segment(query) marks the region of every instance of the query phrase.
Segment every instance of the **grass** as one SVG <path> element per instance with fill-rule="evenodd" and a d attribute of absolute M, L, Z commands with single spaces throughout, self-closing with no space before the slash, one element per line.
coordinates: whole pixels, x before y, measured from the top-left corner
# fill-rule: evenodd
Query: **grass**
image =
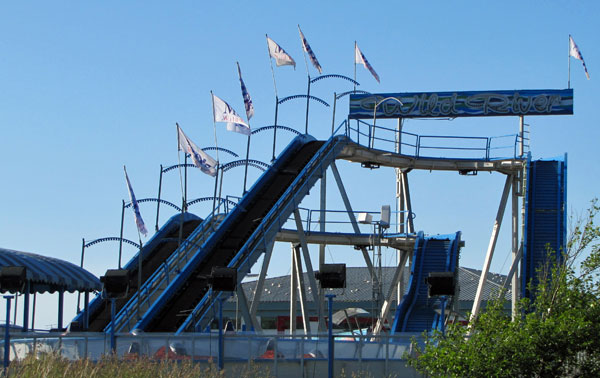
<path fill-rule="evenodd" d="M 70 361 L 55 354 L 43 354 L 36 357 L 31 355 L 20 361 L 11 362 L 8 372 L 8 376 L 17 377 L 36 377 L 52 378 L 56 377 L 83 378 L 118 377 L 128 378 L 143 377 L 163 378 L 178 377 L 184 378 L 189 377 L 206 377 L 210 378 L 225 377 L 225 371 L 218 371 L 215 364 L 195 363 L 191 361 L 157 361 L 144 358 L 126 361 L 115 358 L 108 357 L 96 362 L 87 359 Z M 238 378 L 262 377 L 270 377 L 270 370 L 251 365 L 234 374 Z"/>

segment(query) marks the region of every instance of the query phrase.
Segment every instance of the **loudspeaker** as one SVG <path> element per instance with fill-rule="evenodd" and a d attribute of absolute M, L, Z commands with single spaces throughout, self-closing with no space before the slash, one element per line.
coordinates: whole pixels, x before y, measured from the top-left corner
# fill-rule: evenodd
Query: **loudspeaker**
<path fill-rule="evenodd" d="M 383 228 L 389 228 L 390 226 L 390 220 L 391 214 L 390 205 L 383 205 L 381 209 L 381 215 L 380 226 Z"/>
<path fill-rule="evenodd" d="M 214 291 L 235 291 L 237 284 L 237 271 L 235 268 L 221 267 L 213 267 L 209 279 L 209 283 Z"/>
<path fill-rule="evenodd" d="M 5 266 L 0 268 L 0 291 L 7 292 L 17 293 L 18 292 L 24 292 L 25 288 L 26 280 L 26 268 L 22 266 Z"/>
<path fill-rule="evenodd" d="M 430 272 L 426 280 L 428 287 L 428 297 L 439 296 L 450 296 L 454 295 L 455 291 L 455 272 Z"/>
<path fill-rule="evenodd" d="M 315 273 L 315 278 L 320 281 L 322 288 L 346 288 L 346 264 L 322 264 L 319 271 Z"/>
<path fill-rule="evenodd" d="M 100 280 L 103 284 L 103 290 L 107 298 L 122 298 L 126 297 L 129 287 L 129 274 L 128 270 L 124 269 L 110 269 L 106 271 L 105 275 L 100 277 Z"/>

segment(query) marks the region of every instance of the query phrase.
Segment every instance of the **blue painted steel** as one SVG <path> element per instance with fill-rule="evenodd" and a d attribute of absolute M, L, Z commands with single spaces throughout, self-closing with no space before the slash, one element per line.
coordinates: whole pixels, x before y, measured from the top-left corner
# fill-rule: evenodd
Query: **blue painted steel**
<path fill-rule="evenodd" d="M 435 311 L 437 299 L 428 298 L 428 287 L 425 281 L 430 272 L 457 272 L 457 268 L 461 233 L 440 236 L 424 237 L 423 232 L 418 232 L 414 250 L 413 263 L 408 290 L 397 309 L 395 318 L 391 333 L 404 332 L 420 332 L 438 328 L 441 320 Z"/>
<path fill-rule="evenodd" d="M 219 243 L 230 227 L 236 223 L 239 219 L 245 215 L 248 206 L 260 198 L 262 191 L 267 190 L 264 186 L 277 176 L 281 170 L 285 170 L 284 162 L 295 155 L 300 148 L 309 142 L 315 139 L 307 135 L 303 135 L 295 138 L 286 149 L 268 170 L 264 172 L 235 208 L 226 217 L 218 228 L 206 241 L 202 246 L 190 259 L 187 264 L 178 275 L 174 278 L 166 289 L 157 300 L 155 300 L 139 322 L 135 324 L 134 328 L 145 330 L 154 319 L 164 308 L 169 300 L 178 295 L 183 295 L 177 292 L 191 277 L 195 270 L 210 253 L 214 253 L 213 249 Z"/>
<path fill-rule="evenodd" d="M 573 114 L 573 89 L 548 89 L 544 90 L 506 90 L 484 91 L 430 92 L 393 93 L 369 94 L 350 94 L 349 119 L 372 119 L 376 104 L 387 98 L 399 101 L 386 101 L 376 108 L 376 118 L 422 118 L 490 116 L 541 115 Z"/>
<path fill-rule="evenodd" d="M 124 332 L 131 331 L 133 322 L 137 320 L 137 304 L 140 300 L 141 311 L 145 311 L 160 294 L 160 291 L 165 289 L 170 284 L 170 280 L 178 274 L 181 264 L 188 260 L 190 254 L 195 253 L 212 232 L 213 227 L 216 227 L 220 221 L 224 218 L 224 214 L 218 214 L 215 218 L 211 217 L 206 218 L 182 243 L 152 275 L 144 283 L 140 291 L 139 295 L 133 296 L 128 301 L 121 309 L 115 320 L 108 324 L 105 329 L 105 332 L 110 332 L 113 324 L 117 324 L 116 328 L 118 332 Z"/>
<path fill-rule="evenodd" d="M 3 365 L 5 369 L 9 366 L 10 360 L 10 312 L 12 295 L 5 295 L 4 298 L 6 301 L 6 316 L 5 325 L 4 348 L 4 356 Z"/>
<path fill-rule="evenodd" d="M 566 245 L 566 155 L 564 161 L 556 160 L 547 161 L 543 160 L 531 161 L 528 165 L 528 174 L 525 212 L 525 227 L 523 257 L 521 268 L 521 296 L 531 298 L 532 294 L 527 286 L 530 282 L 534 287 L 537 283 L 536 270 L 545 264 L 550 254 L 559 262 Z"/>
<path fill-rule="evenodd" d="M 250 271 L 252 266 L 266 249 L 268 244 L 273 241 L 277 233 L 285 223 L 293 211 L 297 207 L 313 185 L 323 175 L 327 168 L 350 140 L 344 136 L 334 136 L 327 141 L 303 168 L 293 182 L 279 198 L 265 217 L 263 217 L 260 224 L 253 233 L 246 241 L 235 257 L 228 263 L 228 267 L 237 268 L 239 281 Z M 198 304 L 179 328 L 177 333 L 188 331 L 201 330 L 208 321 L 209 309 L 215 305 L 216 298 L 211 298 L 208 292 Z M 243 201 L 237 207 L 242 207 Z"/>
<path fill-rule="evenodd" d="M 158 232 L 155 233 L 152 237 L 143 247 L 141 252 L 143 262 L 145 263 L 147 259 L 151 258 L 157 247 L 161 245 L 163 239 L 167 237 L 178 228 L 182 218 L 182 214 L 176 214 L 169 219 Z M 89 303 L 88 312 L 82 311 L 72 320 L 81 324 L 85 323 L 85 317 L 88 317 L 89 323 L 93 323 L 98 313 L 107 307 L 107 303 L 100 293 Z M 139 251 L 125 264 L 124 269 L 137 269 Z M 183 218 L 184 224 L 189 221 L 201 220 L 196 215 L 189 213 L 184 213 Z M 98 286 L 97 290 L 101 289 L 101 285 L 98 280 Z M 107 324 L 103 324 L 98 330 L 102 329 Z M 144 265 L 142 269 L 148 268 Z M 106 323 L 110 322 L 107 318 Z M 108 314 L 105 315 L 108 319 Z"/>
<path fill-rule="evenodd" d="M 328 301 L 328 377 L 333 378 L 334 358 L 334 351 L 333 328 L 333 298 L 336 296 L 333 294 L 326 294 Z"/>

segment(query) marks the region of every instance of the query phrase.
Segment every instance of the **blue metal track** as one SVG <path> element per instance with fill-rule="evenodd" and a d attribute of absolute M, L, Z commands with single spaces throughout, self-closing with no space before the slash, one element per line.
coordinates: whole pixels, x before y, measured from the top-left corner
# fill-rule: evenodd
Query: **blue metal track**
<path fill-rule="evenodd" d="M 534 287 L 537 283 L 536 270 L 546 263 L 550 252 L 559 262 L 566 245 L 566 155 L 564 161 L 556 160 L 543 160 L 531 161 L 528 165 L 528 184 L 526 196 L 525 233 L 524 251 L 521 269 L 521 296 L 531 298 L 531 293 L 527 286 L 530 282 Z"/>
<path fill-rule="evenodd" d="M 179 226 L 183 220 L 183 236 L 186 237 L 197 225 L 201 223 L 202 219 L 190 213 L 183 213 L 183 219 L 181 214 L 177 214 L 171 217 L 152 237 L 143 247 L 141 251 L 142 255 L 142 282 L 145 282 L 160 266 L 166 257 L 170 255 L 174 247 L 172 242 L 167 242 L 179 234 Z M 110 305 L 99 293 L 90 303 L 88 307 L 89 314 L 89 331 L 102 331 L 110 322 Z M 121 309 L 137 292 L 138 262 L 139 250 L 122 268 L 129 270 L 130 288 L 127 298 L 116 300 L 116 306 L 117 310 Z M 85 313 L 83 310 L 72 320 L 82 325 Z"/>
<path fill-rule="evenodd" d="M 172 332 L 181 329 L 195 329 L 194 319 L 204 318 L 205 303 L 217 298 L 209 296 L 206 278 L 213 266 L 235 266 L 238 270 L 238 277 L 240 281 L 274 238 L 278 231 L 307 192 L 349 141 L 345 136 L 332 137 L 328 142 L 315 141 L 312 137 L 305 135 L 295 138 L 274 163 L 259 179 L 239 203 L 200 247 L 193 251 L 187 263 L 162 292 L 159 296 L 152 300 L 140 321 L 131 326 L 129 322 L 127 328 L 159 332 Z M 192 309 L 192 314 L 187 319 L 180 315 L 189 314 Z"/>
<path fill-rule="evenodd" d="M 438 301 L 428 297 L 428 287 L 425 280 L 430 272 L 457 272 L 457 268 L 461 233 L 440 236 L 424 237 L 423 233 L 419 231 L 414 249 L 413 262 L 408 290 L 397 309 L 392 329 L 392 333 L 403 332 L 419 332 L 431 330 L 437 322 L 436 306 Z"/>
<path fill-rule="evenodd" d="M 197 252 L 200 247 L 224 218 L 225 214 L 218 214 L 214 217 L 209 217 L 202 222 L 181 244 L 154 272 L 150 278 L 145 281 L 138 295 L 131 297 L 127 303 L 123 306 L 115 318 L 116 332 L 127 332 L 132 330 L 132 327 L 138 319 L 138 300 L 139 302 L 139 310 L 141 314 L 148 309 L 155 299 L 159 297 L 186 264 L 193 253 Z M 104 330 L 106 333 L 111 331 L 112 323 L 109 323 Z"/>
<path fill-rule="evenodd" d="M 285 191 L 277 200 L 252 234 L 244 243 L 242 247 L 232 260 L 228 262 L 227 267 L 236 268 L 240 282 L 246 274 L 250 272 L 251 267 L 274 239 L 276 235 L 318 179 L 322 177 L 327 168 L 335 159 L 349 141 L 346 136 L 336 136 L 331 138 L 325 143 L 320 148 L 305 165 Z M 177 333 L 193 331 L 201 331 L 212 319 L 211 309 L 214 308 L 222 293 L 207 292 L 178 329 Z"/>

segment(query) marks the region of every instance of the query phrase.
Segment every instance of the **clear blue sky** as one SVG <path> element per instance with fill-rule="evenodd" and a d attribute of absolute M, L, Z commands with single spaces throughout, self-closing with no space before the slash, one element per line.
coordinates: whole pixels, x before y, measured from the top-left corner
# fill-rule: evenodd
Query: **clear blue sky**
<path fill-rule="evenodd" d="M 112 1 L 96 2 L 3 2 L 0 6 L 0 161 L 2 165 L 0 192 L 0 247 L 49 255 L 79 264 L 81 240 L 118 235 L 122 199 L 128 199 L 122 167 L 125 163 L 138 198 L 156 197 L 159 165 L 177 164 L 175 121 L 201 147 L 214 145 L 210 93 L 211 89 L 243 115 L 243 106 L 235 64 L 238 60 L 255 106 L 252 128 L 273 124 L 274 92 L 265 39 L 266 32 L 295 58 L 298 66 L 274 68 L 280 97 L 306 92 L 306 71 L 296 24 L 300 24 L 325 72 L 353 76 L 353 47 L 355 39 L 382 79 L 379 85 L 363 67 L 357 67 L 361 89 L 375 92 L 487 90 L 567 88 L 568 35 L 572 33 L 582 52 L 593 80 L 586 80 L 580 61 L 571 60 L 571 85 L 575 91 L 575 115 L 530 118 L 533 158 L 560 156 L 568 152 L 568 209 L 580 212 L 599 191 L 598 142 L 600 138 L 598 109 L 600 45 L 597 23 L 600 7 L 598 2 L 533 1 L 383 2 L 204 2 Z M 414 172 L 410 175 L 416 228 L 432 234 L 462 231 L 466 244 L 460 264 L 481 269 L 504 178 L 498 173 L 465 178 L 455 173 Z M 339 165 L 355 209 L 378 210 L 382 204 L 394 205 L 394 174 L 391 169 L 367 170 L 343 161 Z M 405 130 L 420 134 L 492 136 L 517 132 L 517 117 L 463 121 L 406 121 Z M 118 245 L 108 243 L 89 248 L 84 266 L 98 276 L 116 265 Z M 289 102 L 281 106 L 279 124 L 304 130 L 304 102 Z M 331 126 L 331 110 L 312 104 L 310 133 L 323 140 Z M 190 171 L 189 199 L 212 195 L 213 179 L 197 171 Z M 39 300 L 37 328 L 56 324 L 56 294 Z M 226 131 L 224 125 L 217 125 L 219 145 L 244 154 L 246 137 Z M 334 93 L 352 89 L 345 81 L 322 81 L 311 93 L 331 103 Z M 254 137 L 250 158 L 270 160 L 271 133 Z M 507 272 L 508 228 L 505 223 L 492 270 Z M 330 249 L 327 260 L 360 266 L 361 258 L 354 249 Z M 283 244 L 277 248 L 271 276 L 288 273 L 290 247 Z M 180 203 L 179 175 L 174 171 L 165 177 L 164 199 Z M 237 169 L 225 178 L 224 193 L 240 195 L 243 169 Z M 140 205 L 147 226 L 152 230 L 156 214 L 154 205 Z M 137 240 L 131 212 L 126 212 L 125 237 Z M 331 209 L 342 209 L 333 182 L 329 186 Z M 66 301 L 65 325 L 72 317 L 75 306 L 72 295 Z M 337 120 L 345 118 L 348 99 L 338 104 Z M 189 210 L 204 217 L 209 207 L 195 206 Z M 279 152 L 292 134 L 280 134 Z M 160 223 L 173 213 L 162 208 Z M 135 251 L 130 247 L 124 247 L 126 261 Z M 307 207 L 314 207 L 314 198 L 307 199 Z M 385 252 L 386 260 L 393 261 L 391 252 Z M 261 173 L 251 169 L 252 180 Z"/>

